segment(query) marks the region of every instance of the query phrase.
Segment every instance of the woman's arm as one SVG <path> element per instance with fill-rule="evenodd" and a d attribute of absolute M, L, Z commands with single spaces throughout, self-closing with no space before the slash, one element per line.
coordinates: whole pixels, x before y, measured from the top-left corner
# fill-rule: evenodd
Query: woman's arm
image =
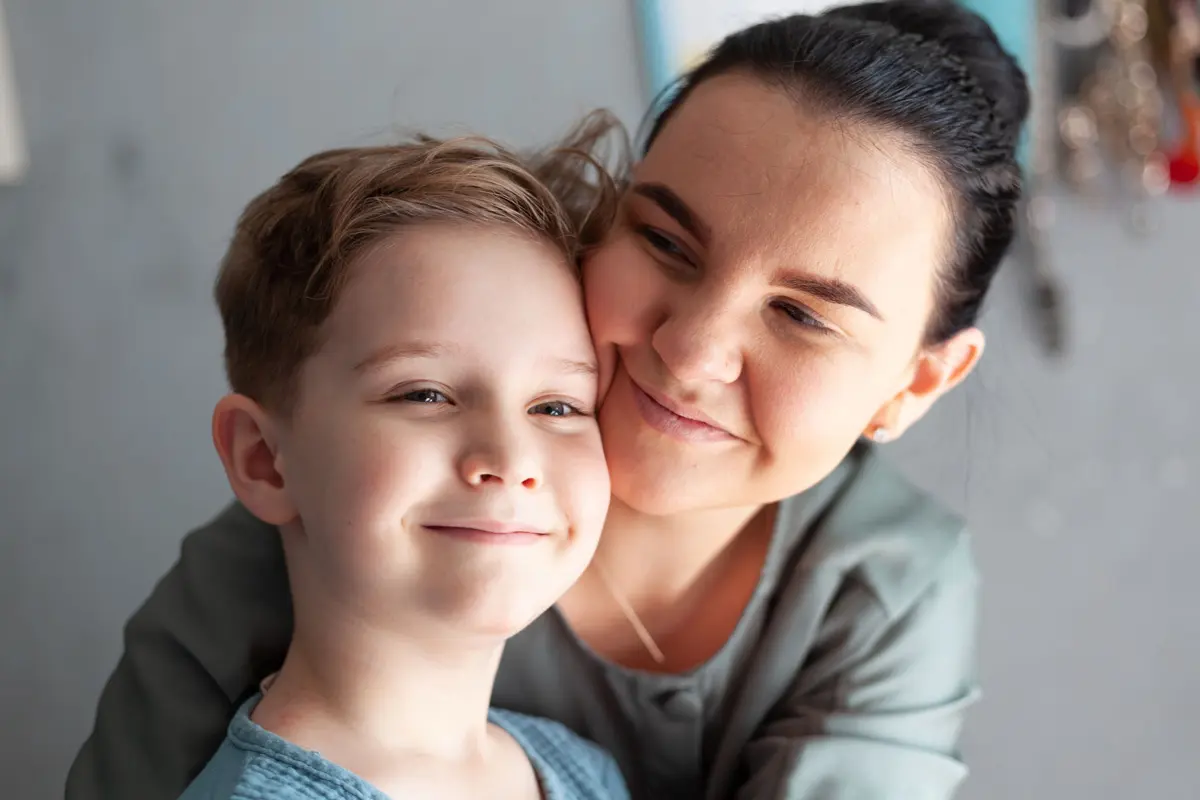
<path fill-rule="evenodd" d="M 67 777 L 66 800 L 175 800 L 218 748 L 238 702 L 281 663 L 291 634 L 291 605 L 279 533 L 235 503 L 210 523 L 185 537 L 180 558 L 125 627 L 125 650 L 100 699 L 94 730 L 77 756 Z"/>
<path fill-rule="evenodd" d="M 938 569 L 935 580 L 911 603 L 896 609 L 859 585 L 833 606 L 828 624 L 839 644 L 807 664 L 797 684 L 743 751 L 744 781 L 735 795 L 743 800 L 948 800 L 967 774 L 956 749 L 965 713 L 978 696 L 975 680 L 975 647 L 978 601 L 978 581 L 964 537 Z"/>

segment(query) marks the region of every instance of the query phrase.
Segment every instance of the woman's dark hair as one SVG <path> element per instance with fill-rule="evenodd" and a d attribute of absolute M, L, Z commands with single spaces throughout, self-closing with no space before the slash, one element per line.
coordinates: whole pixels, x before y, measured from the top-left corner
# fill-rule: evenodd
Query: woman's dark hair
<path fill-rule="evenodd" d="M 941 272 L 936 311 L 925 332 L 928 343 L 942 342 L 975 323 L 989 285 L 1014 236 L 1022 180 L 1015 149 L 1030 106 L 1025 75 L 982 18 L 949 0 L 897 0 L 836 7 L 816 16 L 800 14 L 764 22 L 728 36 L 680 82 L 649 129 L 647 149 L 695 87 L 711 77 L 732 72 L 748 73 L 814 104 L 818 110 L 902 133 L 918 156 L 935 170 L 955 200 L 956 228 L 950 260 Z"/>

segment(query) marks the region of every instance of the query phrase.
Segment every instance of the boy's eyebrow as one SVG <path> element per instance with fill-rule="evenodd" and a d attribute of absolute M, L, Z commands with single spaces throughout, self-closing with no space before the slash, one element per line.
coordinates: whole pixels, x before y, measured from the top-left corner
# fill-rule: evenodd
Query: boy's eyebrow
<path fill-rule="evenodd" d="M 563 358 L 561 359 L 554 359 L 554 361 L 564 373 L 575 374 L 582 374 L 588 376 L 594 376 L 598 375 L 598 369 L 595 363 Z"/>
<path fill-rule="evenodd" d="M 411 342 L 407 343 L 388 345 L 380 348 L 354 365 L 354 371 L 359 372 L 372 371 L 397 360 L 413 358 L 435 358 L 445 354 L 449 348 L 443 345 L 421 342 Z"/>
<path fill-rule="evenodd" d="M 451 353 L 455 348 L 446 345 L 415 341 L 382 347 L 355 364 L 353 369 L 357 372 L 366 372 L 374 370 L 398 360 L 406 359 L 435 358 Z M 565 358 L 552 358 L 547 360 L 554 369 L 567 374 L 579 374 L 594 376 L 598 374 L 598 368 L 594 362 Z"/>

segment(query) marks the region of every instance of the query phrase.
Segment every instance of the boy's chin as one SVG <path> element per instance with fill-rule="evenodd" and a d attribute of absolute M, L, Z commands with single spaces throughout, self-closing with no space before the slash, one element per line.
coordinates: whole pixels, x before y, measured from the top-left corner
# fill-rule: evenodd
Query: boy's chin
<path fill-rule="evenodd" d="M 491 581 L 480 584 L 443 587 L 427 599 L 424 610 L 436 627 L 440 628 L 449 636 L 461 635 L 465 640 L 494 641 L 500 642 L 518 633 L 553 605 L 562 593 L 555 587 L 532 585 L 530 580 L 514 581 Z"/>
<path fill-rule="evenodd" d="M 523 630 L 548 609 L 551 605 L 480 609 L 465 608 L 455 612 L 438 614 L 431 628 L 440 632 L 437 638 L 447 641 L 459 641 L 465 645 L 474 646 L 500 645 Z"/>

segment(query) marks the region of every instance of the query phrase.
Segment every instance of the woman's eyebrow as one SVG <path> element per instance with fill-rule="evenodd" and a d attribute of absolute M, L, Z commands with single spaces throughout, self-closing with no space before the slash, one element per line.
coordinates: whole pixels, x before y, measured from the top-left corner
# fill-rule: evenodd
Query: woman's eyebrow
<path fill-rule="evenodd" d="M 776 280 L 775 284 L 813 295 L 829 302 L 858 309 L 879 320 L 884 320 L 878 308 L 855 287 L 840 280 L 823 278 L 797 273 L 789 273 Z M 632 192 L 651 201 L 705 246 L 711 240 L 711 229 L 675 192 L 664 184 L 653 182 L 641 182 L 632 186 Z"/>
<path fill-rule="evenodd" d="M 773 283 L 777 286 L 785 287 L 808 294 L 831 303 L 852 307 L 860 310 L 883 322 L 883 317 L 876 306 L 856 287 L 838 279 L 820 277 L 797 272 L 790 272 L 779 275 Z"/>
<path fill-rule="evenodd" d="M 707 245 L 711 237 L 711 229 L 675 192 L 664 184 L 652 182 L 636 183 L 632 188 L 632 192 L 653 202 L 703 245 Z"/>

